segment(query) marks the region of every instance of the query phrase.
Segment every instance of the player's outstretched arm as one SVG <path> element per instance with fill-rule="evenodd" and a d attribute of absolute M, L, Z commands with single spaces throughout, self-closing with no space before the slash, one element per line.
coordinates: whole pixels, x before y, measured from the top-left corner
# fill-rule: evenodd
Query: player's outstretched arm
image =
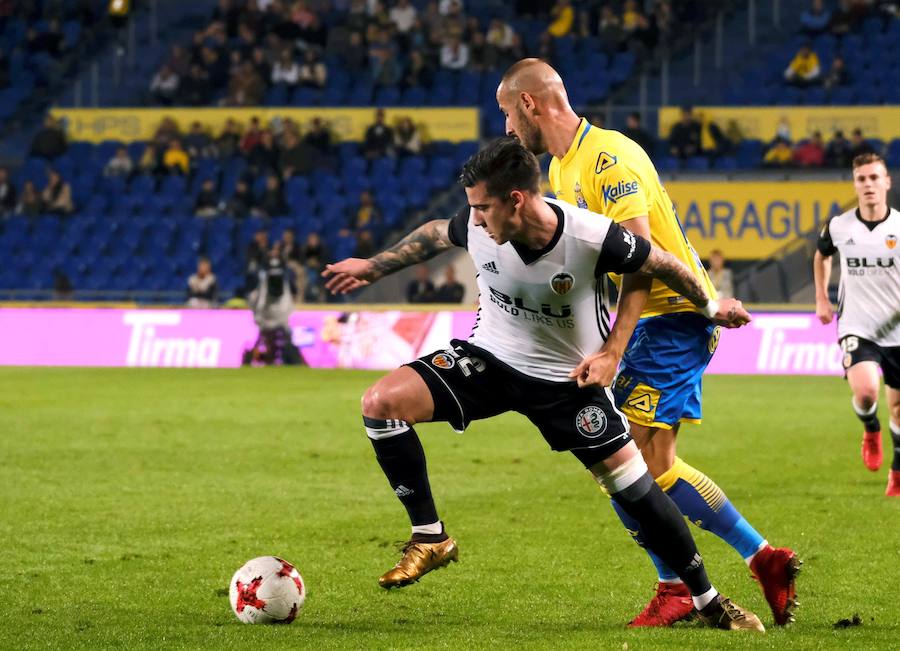
<path fill-rule="evenodd" d="M 326 289 L 334 294 L 345 294 L 370 284 L 391 273 L 427 260 L 454 246 L 448 234 L 449 220 L 438 219 L 427 222 L 410 233 L 394 245 L 368 259 L 349 258 L 326 266 L 322 275 L 328 279 L 325 284 Z"/>
<path fill-rule="evenodd" d="M 751 320 L 751 315 L 743 308 L 741 300 L 733 299 L 711 300 L 705 290 L 691 270 L 673 255 L 654 246 L 646 260 L 637 273 L 655 277 L 702 309 L 705 315 L 719 325 L 731 328 L 743 326 Z"/>
<path fill-rule="evenodd" d="M 834 310 L 833 305 L 828 295 L 828 282 L 831 276 L 832 262 L 832 256 L 826 256 L 817 250 L 814 256 L 813 267 L 814 275 L 816 310 L 816 315 L 822 324 L 828 324 L 832 322 Z"/>

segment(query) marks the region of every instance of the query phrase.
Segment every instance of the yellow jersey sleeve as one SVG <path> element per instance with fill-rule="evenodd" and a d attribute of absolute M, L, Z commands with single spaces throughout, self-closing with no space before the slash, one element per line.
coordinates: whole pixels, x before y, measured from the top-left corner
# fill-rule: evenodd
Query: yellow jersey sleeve
<path fill-rule="evenodd" d="M 605 215 L 617 222 L 622 222 L 641 216 L 649 215 L 650 209 L 646 188 L 638 173 L 626 162 L 621 158 L 601 151 L 590 173 L 592 192 L 594 199 L 592 209 Z M 582 174 L 583 179 L 589 174 Z"/>

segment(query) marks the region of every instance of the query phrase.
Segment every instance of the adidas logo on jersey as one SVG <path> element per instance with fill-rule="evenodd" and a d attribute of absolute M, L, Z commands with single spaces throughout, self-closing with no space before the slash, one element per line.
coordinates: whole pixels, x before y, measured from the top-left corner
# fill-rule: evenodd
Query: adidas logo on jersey
<path fill-rule="evenodd" d="M 394 491 L 397 496 L 398 497 L 402 498 L 413 494 L 413 490 L 410 489 L 401 484 Z"/>
<path fill-rule="evenodd" d="M 496 264 L 493 260 L 489 262 L 482 265 L 482 269 L 491 273 L 499 274 Z"/>

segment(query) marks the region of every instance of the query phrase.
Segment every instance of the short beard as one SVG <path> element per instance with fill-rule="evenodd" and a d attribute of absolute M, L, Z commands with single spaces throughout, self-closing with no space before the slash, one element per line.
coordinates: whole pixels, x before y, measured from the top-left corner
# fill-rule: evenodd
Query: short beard
<path fill-rule="evenodd" d="M 520 131 L 517 135 L 522 145 L 532 153 L 538 156 L 547 152 L 547 148 L 544 142 L 543 136 L 539 128 L 530 121 L 520 107 L 516 107 L 517 114 L 519 119 Z"/>

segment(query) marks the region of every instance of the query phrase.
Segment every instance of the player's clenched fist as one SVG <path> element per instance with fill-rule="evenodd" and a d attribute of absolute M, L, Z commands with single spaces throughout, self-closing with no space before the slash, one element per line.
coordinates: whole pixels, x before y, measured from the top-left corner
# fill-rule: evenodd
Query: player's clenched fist
<path fill-rule="evenodd" d="M 747 324 L 752 320 L 750 313 L 744 308 L 741 301 L 737 299 L 730 298 L 718 300 L 718 310 L 712 319 L 717 325 L 728 328 L 737 328 Z"/>

